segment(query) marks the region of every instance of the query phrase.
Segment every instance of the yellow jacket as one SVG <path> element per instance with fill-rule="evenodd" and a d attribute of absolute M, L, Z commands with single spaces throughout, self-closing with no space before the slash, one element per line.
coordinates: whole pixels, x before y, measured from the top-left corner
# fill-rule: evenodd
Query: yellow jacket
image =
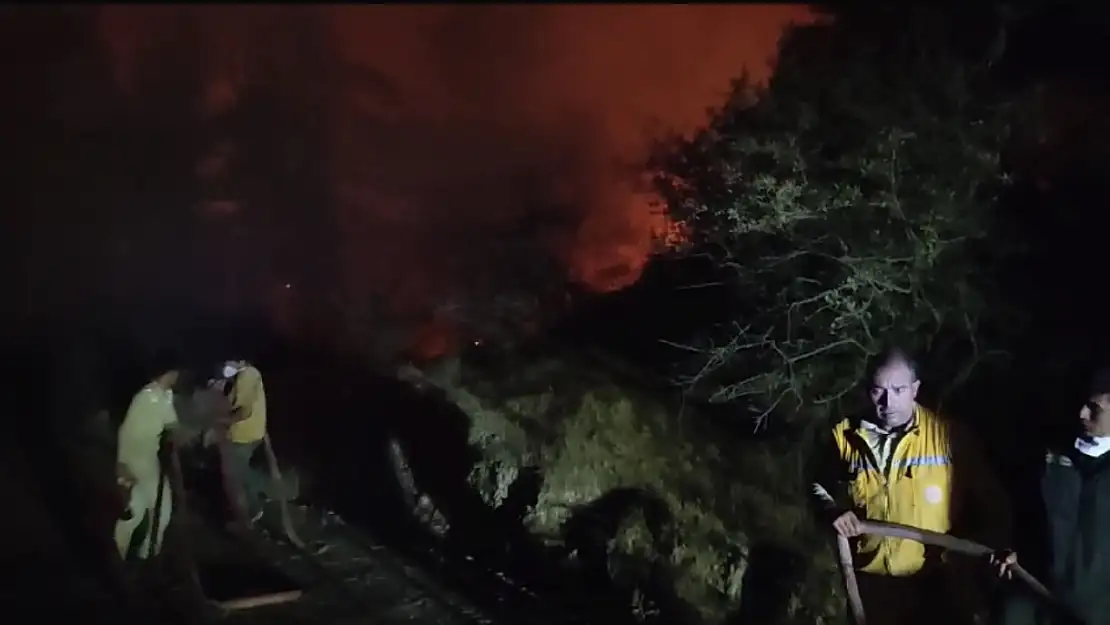
<path fill-rule="evenodd" d="M 254 366 L 248 366 L 239 372 L 235 379 L 234 386 L 230 395 L 233 409 L 240 410 L 244 419 L 234 422 L 229 429 L 229 437 L 232 443 L 251 443 L 262 439 L 266 432 L 266 396 L 261 374 Z"/>
<path fill-rule="evenodd" d="M 1001 489 L 989 474 L 978 449 L 968 441 L 967 433 L 918 404 L 913 419 L 904 434 L 894 439 L 885 466 L 877 466 L 880 454 L 873 444 L 875 427 L 856 419 L 844 419 L 833 430 L 838 466 L 848 504 L 862 518 L 903 524 L 943 533 L 952 530 L 954 519 L 968 518 L 963 508 L 974 506 L 975 512 L 990 519 L 976 519 L 978 525 L 986 525 L 994 536 L 986 537 L 993 542 L 1004 539 L 998 535 L 1004 533 L 1005 504 Z M 903 539 L 863 536 L 856 543 L 856 565 L 860 571 L 891 576 L 909 576 L 921 571 L 937 556 L 919 542 Z M 960 480 L 954 480 L 953 457 L 959 458 Z"/>

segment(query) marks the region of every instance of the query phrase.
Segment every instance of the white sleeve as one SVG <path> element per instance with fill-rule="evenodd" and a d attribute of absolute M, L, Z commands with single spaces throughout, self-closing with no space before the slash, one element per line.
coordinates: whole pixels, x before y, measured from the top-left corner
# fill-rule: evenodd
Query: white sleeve
<path fill-rule="evenodd" d="M 174 405 L 171 401 L 168 406 L 165 407 L 163 426 L 165 428 L 172 428 L 179 425 L 178 415 Z"/>
<path fill-rule="evenodd" d="M 118 432 L 117 460 L 132 467 L 143 464 L 152 456 L 157 457 L 163 425 L 152 412 L 157 410 L 159 406 L 156 398 L 148 392 L 142 391 L 134 397 Z"/>

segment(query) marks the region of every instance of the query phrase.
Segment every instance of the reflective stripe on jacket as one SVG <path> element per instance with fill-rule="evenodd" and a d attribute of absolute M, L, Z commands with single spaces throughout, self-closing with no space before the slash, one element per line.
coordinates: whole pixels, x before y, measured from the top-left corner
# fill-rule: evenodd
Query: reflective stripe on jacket
<path fill-rule="evenodd" d="M 845 419 L 834 428 L 834 438 L 841 460 L 849 470 L 848 494 L 853 504 L 868 519 L 904 524 L 943 533 L 949 532 L 953 515 L 950 500 L 952 489 L 950 429 L 937 415 L 917 405 L 913 420 L 905 432 L 894 444 L 886 467 L 880 465 L 867 436 L 873 435 L 859 420 Z M 862 536 L 856 544 L 857 569 L 870 573 L 895 576 L 911 575 L 920 571 L 926 564 L 926 551 L 922 544 L 910 540 L 869 536 Z"/>

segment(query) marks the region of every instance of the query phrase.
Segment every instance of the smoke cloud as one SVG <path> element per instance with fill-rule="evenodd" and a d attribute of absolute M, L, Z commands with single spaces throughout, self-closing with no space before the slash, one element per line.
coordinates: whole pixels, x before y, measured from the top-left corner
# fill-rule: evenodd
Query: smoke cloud
<path fill-rule="evenodd" d="M 284 81 L 287 93 L 303 98 L 328 136 L 327 169 L 344 241 L 347 286 L 418 304 L 451 296 L 462 287 L 529 281 L 520 271 L 545 254 L 570 279 L 596 290 L 614 290 L 635 282 L 653 249 L 653 234 L 667 224 L 639 186 L 639 169 L 652 139 L 667 131 L 688 132 L 704 122 L 707 109 L 720 103 L 734 79 L 746 70 L 757 79 L 766 78 L 782 26 L 809 17 L 801 5 L 519 6 L 384 6 L 204 8 L 116 7 L 105 10 L 101 30 L 115 53 L 118 81 L 126 85 L 145 49 L 179 27 L 186 14 L 199 31 L 196 53 L 207 59 L 204 105 L 213 112 L 234 107 L 246 84 L 260 79 Z"/>

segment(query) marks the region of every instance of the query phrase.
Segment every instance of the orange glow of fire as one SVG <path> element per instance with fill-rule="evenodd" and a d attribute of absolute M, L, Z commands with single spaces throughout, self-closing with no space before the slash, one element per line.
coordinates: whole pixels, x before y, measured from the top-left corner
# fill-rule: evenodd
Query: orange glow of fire
<path fill-rule="evenodd" d="M 188 17 L 202 33 L 206 83 L 196 98 L 208 116 L 226 113 L 247 101 L 247 86 L 281 77 L 295 93 L 309 84 L 329 90 L 318 100 L 328 106 L 312 109 L 316 125 L 333 136 L 321 141 L 338 200 L 337 219 L 347 240 L 337 244 L 343 294 L 355 310 L 377 296 L 404 313 L 406 319 L 423 316 L 444 285 L 416 269 L 395 288 L 390 281 L 400 262 L 378 250 L 375 237 L 384 218 L 395 220 L 422 207 L 414 198 L 411 206 L 366 182 L 365 168 L 377 162 L 352 129 L 366 126 L 366 120 L 435 128 L 462 125 L 498 136 L 508 118 L 521 128 L 536 127 L 535 137 L 551 137 L 573 110 L 582 115 L 582 127 L 598 130 L 575 165 L 562 182 L 575 189 L 567 203 L 590 208 L 575 232 L 554 234 L 552 246 L 574 281 L 597 292 L 613 292 L 635 284 L 654 255 L 689 242 L 688 228 L 670 218 L 627 165 L 643 162 L 651 127 L 658 123 L 677 132 L 689 132 L 704 122 L 705 107 L 719 101 L 729 80 L 746 67 L 760 81 L 770 73 L 764 62 L 773 51 L 782 25 L 789 19 L 805 21 L 809 11 L 800 5 L 745 7 L 567 7 L 538 10 L 527 19 L 546 44 L 520 43 L 520 63 L 509 63 L 517 48 L 496 49 L 488 59 L 475 55 L 470 67 L 485 72 L 477 83 L 492 90 L 454 87 L 445 79 L 456 75 L 455 56 L 427 43 L 451 15 L 444 13 L 358 7 L 321 13 L 334 34 L 334 53 L 345 63 L 320 75 L 342 77 L 315 82 L 301 69 L 283 67 L 292 50 L 278 34 L 293 32 L 283 25 L 291 14 L 243 9 L 213 10 L 105 8 L 100 15 L 102 35 L 112 52 L 117 81 L 124 93 L 132 93 L 144 54 Z M 411 350 L 416 358 L 436 359 L 459 347 L 468 331 L 445 319 L 433 319 L 418 330 Z M 235 150 L 218 146 L 196 166 L 201 182 L 219 179 L 234 169 Z M 230 218 L 243 210 L 238 198 L 220 198 L 198 205 L 197 212 L 213 220 Z M 391 106 L 360 78 L 381 72 L 403 105 Z M 488 13 L 474 19 L 492 24 L 512 16 Z M 615 25 L 636 35 L 613 39 Z M 472 112 L 494 109 L 494 122 Z M 260 27 L 267 18 L 282 28 Z M 462 39 L 450 45 L 468 50 Z M 367 285 L 383 285 L 369 295 Z M 491 97 L 504 106 L 489 107 Z"/>
<path fill-rule="evenodd" d="M 687 225 L 680 221 L 668 219 L 657 234 L 658 239 L 664 248 L 670 250 L 677 249 L 689 242 L 690 238 L 690 233 Z"/>
<path fill-rule="evenodd" d="M 436 318 L 419 328 L 415 333 L 410 350 L 410 355 L 414 360 L 425 362 L 441 358 L 453 352 L 458 342 L 458 331 L 454 324 L 443 318 Z"/>
<path fill-rule="evenodd" d="M 598 211 L 599 217 L 590 216 L 579 231 L 578 248 L 571 258 L 571 275 L 580 283 L 597 292 L 613 292 L 630 286 L 640 278 L 647 263 L 658 253 L 679 247 L 688 240 L 688 232 L 684 225 L 672 219 L 666 212 L 660 199 L 652 193 L 623 191 L 614 199 L 630 207 L 625 211 Z M 612 233 L 624 231 L 623 243 L 615 243 Z M 618 224 L 612 221 L 614 215 L 625 217 L 626 222 Z"/>

